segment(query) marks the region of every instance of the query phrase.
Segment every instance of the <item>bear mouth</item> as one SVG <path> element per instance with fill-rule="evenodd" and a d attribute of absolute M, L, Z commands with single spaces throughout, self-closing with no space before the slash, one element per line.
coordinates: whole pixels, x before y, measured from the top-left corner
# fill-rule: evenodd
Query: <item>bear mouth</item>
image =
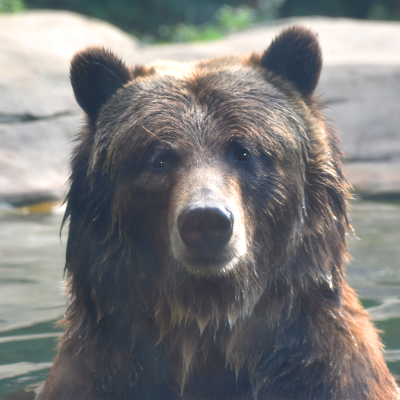
<path fill-rule="evenodd" d="M 216 275 L 220 275 L 234 268 L 238 261 L 238 257 L 230 257 L 226 255 L 221 254 L 217 255 L 206 254 L 201 256 L 197 255 L 187 257 L 187 259 L 182 263 L 186 270 L 196 275 L 209 276 Z"/>

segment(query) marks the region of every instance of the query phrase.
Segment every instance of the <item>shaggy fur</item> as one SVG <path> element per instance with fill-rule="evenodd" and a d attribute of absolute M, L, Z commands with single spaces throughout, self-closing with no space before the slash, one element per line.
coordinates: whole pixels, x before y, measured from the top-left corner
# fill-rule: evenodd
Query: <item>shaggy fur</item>
<path fill-rule="evenodd" d="M 326 125 L 313 95 L 321 69 L 321 52 L 314 34 L 298 26 L 283 31 L 263 54 L 223 57 L 188 64 L 160 63 L 130 69 L 111 53 L 100 48 L 89 48 L 75 55 L 71 64 L 71 80 L 77 101 L 88 116 L 74 152 L 65 221 L 70 220 L 66 262 L 71 302 L 63 322 L 68 327 L 60 342 L 60 350 L 44 388 L 42 399 L 160 399 L 399 400 L 398 390 L 384 362 L 376 332 L 344 278 L 344 263 L 347 257 L 346 233 L 350 228 L 346 208 L 349 188 L 341 169 L 337 135 Z"/>

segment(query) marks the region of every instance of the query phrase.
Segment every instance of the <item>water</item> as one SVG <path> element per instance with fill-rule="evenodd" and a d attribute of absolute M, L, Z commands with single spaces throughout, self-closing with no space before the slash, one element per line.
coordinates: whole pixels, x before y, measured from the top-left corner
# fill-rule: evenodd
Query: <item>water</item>
<path fill-rule="evenodd" d="M 55 322 L 63 313 L 66 303 L 65 299 L 62 295 L 62 281 L 66 238 L 59 235 L 62 213 L 22 213 L 0 212 L 0 399 L 4 398 L 5 394 L 13 390 L 45 379 L 52 361 L 56 353 L 56 339 L 60 330 L 55 328 Z"/>
<path fill-rule="evenodd" d="M 389 204 L 373 202 L 353 202 L 351 209 L 352 222 L 358 238 L 351 237 L 349 242 L 352 260 L 347 269 L 348 282 L 356 290 L 359 297 L 373 319 L 377 328 L 381 330 L 381 335 L 385 348 L 385 358 L 391 373 L 400 374 L 400 204 Z"/>
<path fill-rule="evenodd" d="M 45 379 L 56 352 L 57 338 L 62 330 L 55 327 L 55 323 L 63 314 L 66 305 L 62 284 L 66 238 L 65 233 L 59 237 L 62 213 L 25 213 L 0 212 L 0 400 L 11 391 Z M 364 305 L 373 317 L 378 328 L 382 330 L 382 338 L 386 347 L 385 356 L 392 373 L 400 374 L 400 204 L 389 204 L 373 202 L 352 202 L 352 219 L 358 238 L 350 238 L 350 246 L 353 259 L 347 270 L 348 280 L 352 287 L 356 289 Z"/>

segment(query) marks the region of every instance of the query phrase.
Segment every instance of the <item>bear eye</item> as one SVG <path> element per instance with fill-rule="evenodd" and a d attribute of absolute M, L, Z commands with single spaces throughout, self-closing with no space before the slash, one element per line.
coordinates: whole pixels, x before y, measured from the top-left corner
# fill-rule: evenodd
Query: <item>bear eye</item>
<path fill-rule="evenodd" d="M 247 149 L 238 143 L 232 142 L 233 152 L 233 154 L 236 160 L 241 162 L 245 162 L 250 160 L 252 156 L 252 153 Z"/>
<path fill-rule="evenodd" d="M 168 169 L 171 165 L 173 161 L 173 156 L 169 148 L 161 152 L 154 154 L 153 159 L 152 157 L 151 165 L 153 170 L 164 171 Z"/>
<path fill-rule="evenodd" d="M 157 157 L 154 161 L 153 160 L 152 167 L 155 169 L 165 169 L 169 166 L 169 162 L 168 157 L 165 156 L 165 155 Z"/>
<path fill-rule="evenodd" d="M 236 158 L 240 161 L 248 161 L 251 157 L 251 153 L 246 149 L 242 149 L 241 151 L 236 154 Z"/>

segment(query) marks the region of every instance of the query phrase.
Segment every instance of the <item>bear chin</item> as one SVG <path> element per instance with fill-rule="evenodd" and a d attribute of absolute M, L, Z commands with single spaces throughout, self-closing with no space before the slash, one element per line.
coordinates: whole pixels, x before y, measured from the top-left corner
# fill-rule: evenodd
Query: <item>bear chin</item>
<path fill-rule="evenodd" d="M 232 259 L 225 259 L 222 257 L 213 258 L 193 258 L 183 263 L 183 267 L 191 273 L 197 276 L 217 276 L 226 275 L 227 272 L 232 270 L 236 267 L 239 262 L 238 258 Z"/>

